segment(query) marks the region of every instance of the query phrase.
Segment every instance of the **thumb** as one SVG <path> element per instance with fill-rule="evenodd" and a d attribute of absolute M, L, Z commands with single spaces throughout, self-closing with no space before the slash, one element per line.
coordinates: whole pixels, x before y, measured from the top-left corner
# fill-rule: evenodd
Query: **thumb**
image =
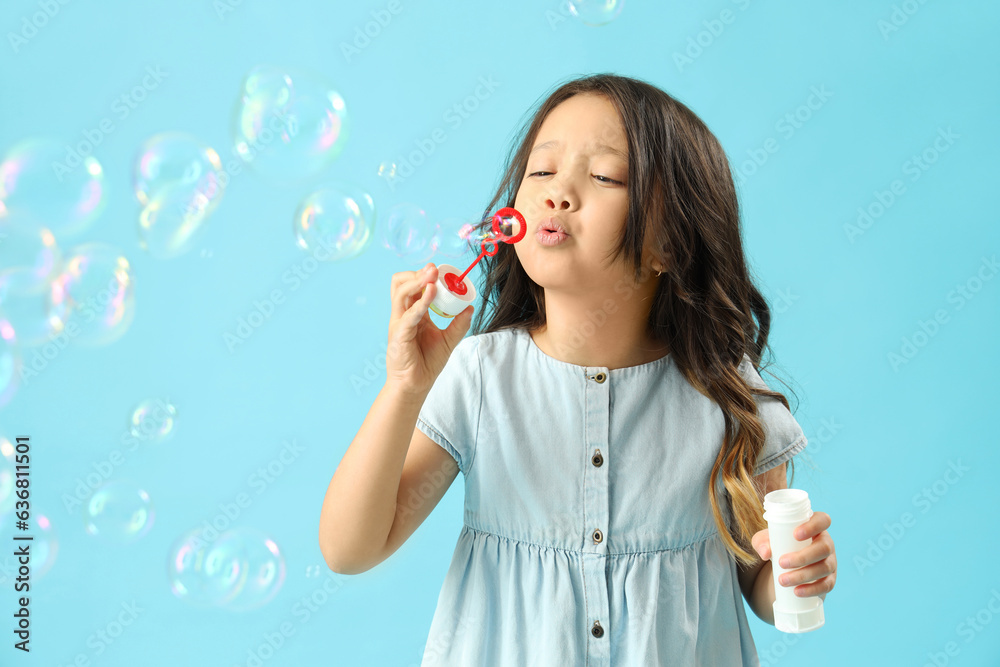
<path fill-rule="evenodd" d="M 462 339 L 470 328 L 473 314 L 474 307 L 470 305 L 455 317 L 453 321 L 446 329 L 449 345 L 453 349 Z"/>
<path fill-rule="evenodd" d="M 758 532 L 755 536 L 754 544 L 755 549 L 763 560 L 768 560 L 771 558 L 768 529 L 765 529 Z"/>

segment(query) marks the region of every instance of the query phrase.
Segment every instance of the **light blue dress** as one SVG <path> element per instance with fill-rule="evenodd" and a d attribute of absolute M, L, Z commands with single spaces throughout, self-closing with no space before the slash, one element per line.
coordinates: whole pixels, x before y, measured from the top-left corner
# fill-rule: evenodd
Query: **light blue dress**
<path fill-rule="evenodd" d="M 476 667 L 574 666 L 599 667 L 673 665 L 719 667 L 759 665 L 738 582 L 736 563 L 719 539 L 708 494 L 709 476 L 725 430 L 721 409 L 685 381 L 669 355 L 641 365 L 618 369 L 574 365 L 546 355 L 523 328 L 464 337 L 454 350 L 420 410 L 417 427 L 454 457 L 465 479 L 464 522 L 440 593 L 421 666 Z M 756 397 L 767 440 L 754 474 L 759 474 L 791 458 L 807 445 L 803 431 L 789 411 L 775 399 Z M 739 371 L 756 386 L 767 387 L 746 356 Z"/>

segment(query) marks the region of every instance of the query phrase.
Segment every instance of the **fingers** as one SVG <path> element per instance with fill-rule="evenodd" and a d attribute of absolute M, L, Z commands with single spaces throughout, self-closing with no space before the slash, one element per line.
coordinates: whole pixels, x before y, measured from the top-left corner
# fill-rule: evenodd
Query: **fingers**
<path fill-rule="evenodd" d="M 795 539 L 804 540 L 811 538 L 825 530 L 831 525 L 831 518 L 826 512 L 814 512 L 811 518 L 796 528 L 793 534 Z"/>
<path fill-rule="evenodd" d="M 393 275 L 391 287 L 391 300 L 392 306 L 391 317 L 394 321 L 402 318 L 405 312 L 417 301 L 422 297 L 421 292 L 426 284 L 435 282 L 437 278 L 437 268 L 430 263 L 419 271 L 413 271 L 399 272 Z"/>
<path fill-rule="evenodd" d="M 786 569 L 799 568 L 817 562 L 830 556 L 834 553 L 832 546 L 832 540 L 828 538 L 828 532 L 822 538 L 814 541 L 809 545 L 797 551 L 787 553 L 781 555 L 778 561 L 779 566 Z"/>
<path fill-rule="evenodd" d="M 819 590 L 826 592 L 832 589 L 836 568 L 835 557 L 831 557 L 809 566 L 782 573 L 778 580 L 780 586 L 796 586 L 809 583 L 811 587 L 804 587 L 795 591 L 797 595 L 807 596 L 816 594 L 811 584 L 821 584 Z"/>

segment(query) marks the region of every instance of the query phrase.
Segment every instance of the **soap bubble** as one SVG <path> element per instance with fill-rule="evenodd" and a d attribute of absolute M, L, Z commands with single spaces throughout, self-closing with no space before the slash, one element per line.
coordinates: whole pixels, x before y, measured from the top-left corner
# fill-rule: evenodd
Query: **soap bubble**
<path fill-rule="evenodd" d="M 437 252 L 437 225 L 430 221 L 423 209 L 411 203 L 396 204 L 390 211 L 385 226 L 383 244 L 398 255 L 414 263 L 425 263 Z"/>
<path fill-rule="evenodd" d="M 468 257 L 470 262 L 478 254 L 480 247 L 475 241 L 475 225 L 458 218 L 451 218 L 442 221 L 439 225 L 437 239 L 434 243 L 438 250 L 439 254 L 449 258 L 459 258 Z"/>
<path fill-rule="evenodd" d="M 91 535 L 100 537 L 116 543 L 122 544 L 134 542 L 149 532 L 154 522 L 154 510 L 149 496 L 146 491 L 128 481 L 110 481 L 95 490 L 84 508 L 84 520 L 86 531 Z"/>
<path fill-rule="evenodd" d="M 205 540 L 202 535 L 202 528 L 197 528 L 184 535 L 175 542 L 171 549 L 168 564 L 168 580 L 173 594 L 178 598 L 199 607 L 219 605 L 231 599 L 238 593 L 237 587 L 241 578 L 245 577 L 239 563 L 229 558 L 225 554 L 213 549 L 213 545 Z"/>
<path fill-rule="evenodd" d="M 220 536 L 213 548 L 223 558 L 239 563 L 243 575 L 240 579 L 234 595 L 222 603 L 225 608 L 235 611 L 247 611 L 259 608 L 268 603 L 278 593 L 284 582 L 286 574 L 286 566 L 284 558 L 275 542 L 271 539 L 258 531 L 242 528 L 236 528 Z"/>
<path fill-rule="evenodd" d="M 377 175 L 391 182 L 396 177 L 397 169 L 397 165 L 391 161 L 384 161 L 377 167 Z"/>
<path fill-rule="evenodd" d="M 625 0 L 569 0 L 570 12 L 586 25 L 595 26 L 605 25 L 618 17 L 623 9 Z"/>
<path fill-rule="evenodd" d="M 0 313 L 0 407 L 6 405 L 16 392 L 20 382 L 22 363 L 20 352 L 16 344 L 15 332 Z"/>
<path fill-rule="evenodd" d="M 69 146 L 50 138 L 29 138 L 20 142 L 8 151 L 0 165 L 0 199 L 8 212 L 34 228 L 46 228 L 58 238 L 73 236 L 88 228 L 103 210 L 106 202 L 103 170 L 100 164 L 89 152 L 84 156 Z"/>
<path fill-rule="evenodd" d="M 243 611 L 261 607 L 274 597 L 284 582 L 286 571 L 284 558 L 274 541 L 258 531 L 244 528 L 236 528 L 220 535 L 212 543 L 205 540 L 201 529 L 195 529 L 178 540 L 172 549 L 168 569 L 172 593 L 180 599 L 198 606 L 220 606 L 235 611 Z"/>
<path fill-rule="evenodd" d="M 130 431 L 133 436 L 142 440 L 158 442 L 167 439 L 173 431 L 174 421 L 177 415 L 176 407 L 169 400 L 153 399 L 143 400 L 133 411 L 129 423 Z"/>
<path fill-rule="evenodd" d="M 40 287 L 19 289 L 0 279 L 0 313 L 5 324 L 10 330 L 18 345 L 23 348 L 41 345 L 63 330 L 63 321 L 52 305 L 51 283 L 43 283 Z M 11 283 L 18 282 L 12 279 Z"/>
<path fill-rule="evenodd" d="M 315 253 L 317 258 L 326 261 L 344 260 L 357 256 L 370 244 L 375 218 L 375 205 L 370 195 L 356 187 L 348 184 L 340 184 L 311 193 L 300 203 L 293 222 L 297 246 Z M 317 248 L 322 248 L 324 252 L 316 253 Z"/>
<path fill-rule="evenodd" d="M 193 201 L 197 198 L 206 200 L 208 214 L 221 202 L 223 192 L 221 160 L 215 150 L 203 144 L 194 136 L 181 132 L 166 132 L 152 136 L 140 147 L 133 169 L 133 186 L 138 201 L 144 206 L 149 205 L 160 191 L 169 186 L 179 186 L 188 192 Z"/>
<path fill-rule="evenodd" d="M 158 259 L 170 259 L 188 252 L 194 245 L 214 204 L 207 194 L 201 191 L 179 183 L 171 183 L 159 189 L 139 216 L 139 246 Z"/>
<path fill-rule="evenodd" d="M 69 250 L 59 275 L 51 282 L 51 297 L 54 316 L 65 326 L 76 323 L 76 333 L 73 340 L 85 345 L 105 345 L 118 339 L 127 331 L 135 315 L 134 283 L 129 262 L 116 248 L 104 243 L 87 243 Z"/>
<path fill-rule="evenodd" d="M 237 152 L 253 169 L 263 176 L 282 183 L 297 182 L 322 170 L 342 151 L 348 135 L 349 124 L 344 100 L 329 81 L 318 75 L 290 72 L 271 66 L 258 66 L 244 78 L 241 97 L 235 117 L 234 145 Z"/>
<path fill-rule="evenodd" d="M 48 229 L 15 222 L 14 217 L 8 214 L 4 205 L 0 201 L 0 289 L 35 290 L 44 286 L 53 277 L 61 259 L 61 253 L 56 243 L 54 236 Z"/>

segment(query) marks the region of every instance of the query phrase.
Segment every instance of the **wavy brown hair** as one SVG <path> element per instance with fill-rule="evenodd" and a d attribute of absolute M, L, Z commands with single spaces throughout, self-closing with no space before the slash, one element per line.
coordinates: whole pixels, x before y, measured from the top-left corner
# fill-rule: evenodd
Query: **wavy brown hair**
<path fill-rule="evenodd" d="M 653 85 L 640 80 L 609 74 L 596 74 L 564 82 L 543 100 L 515 137 L 506 160 L 508 166 L 472 238 L 481 239 L 490 228 L 492 212 L 513 204 L 527 167 L 528 156 L 543 121 L 555 107 L 576 94 L 603 94 L 616 108 L 628 139 L 628 210 L 621 239 L 610 257 L 623 258 L 633 267 L 636 283 L 651 279 L 659 280 L 647 323 L 648 336 L 668 346 L 674 363 L 694 388 L 720 405 L 725 421 L 724 438 L 712 470 L 708 492 L 716 523 L 726 548 L 741 563 L 748 566 L 760 559 L 750 546 L 751 535 L 767 526 L 762 517 L 763 489 L 757 486 L 752 474 L 766 440 L 753 395 L 777 398 L 788 409 L 788 402 L 782 393 L 749 385 L 737 369 L 746 353 L 758 371 L 771 323 L 770 307 L 755 285 L 743 251 L 737 193 L 727 157 L 717 138 L 688 107 Z M 495 255 L 482 257 L 479 294 L 484 298 L 471 327 L 474 335 L 510 328 L 534 330 L 545 323 L 544 290 L 525 273 L 511 244 L 500 243 Z M 651 236 L 656 255 L 666 269 L 660 277 L 640 264 L 646 235 Z M 737 534 L 733 535 L 723 514 L 716 484 L 720 475 L 728 496 Z"/>

